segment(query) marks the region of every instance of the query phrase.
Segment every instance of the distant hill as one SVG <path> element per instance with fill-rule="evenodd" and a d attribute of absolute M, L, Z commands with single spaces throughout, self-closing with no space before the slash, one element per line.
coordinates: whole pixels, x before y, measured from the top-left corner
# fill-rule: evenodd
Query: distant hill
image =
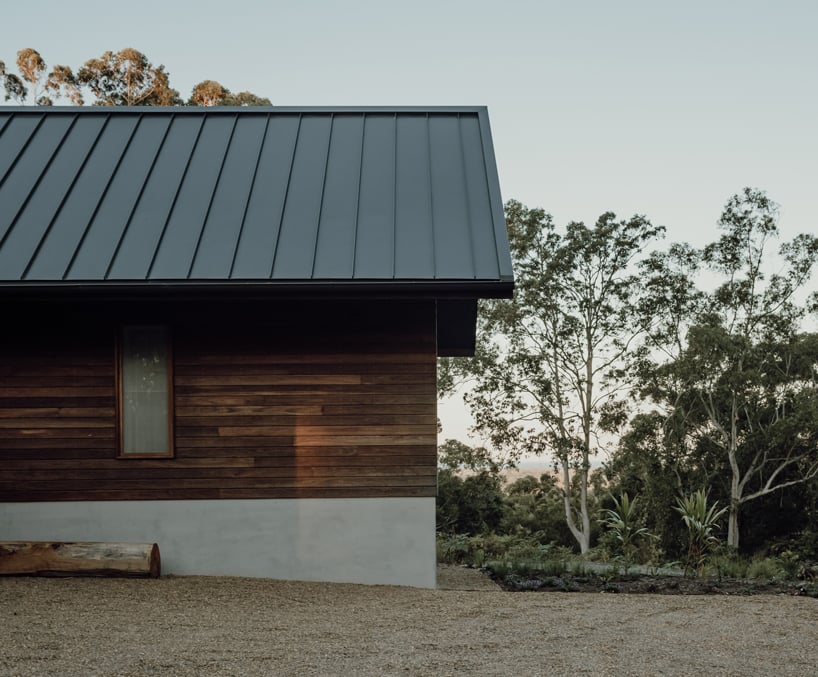
<path fill-rule="evenodd" d="M 505 486 L 523 477 L 530 476 L 537 478 L 544 474 L 548 474 L 552 475 L 559 481 L 560 477 L 558 472 L 554 469 L 553 465 L 546 463 L 527 463 L 522 467 L 505 470 L 501 473 Z"/>

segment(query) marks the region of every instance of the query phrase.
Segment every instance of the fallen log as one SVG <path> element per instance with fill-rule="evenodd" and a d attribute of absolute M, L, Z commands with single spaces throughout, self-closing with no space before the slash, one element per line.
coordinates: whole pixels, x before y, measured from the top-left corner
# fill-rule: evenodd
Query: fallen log
<path fill-rule="evenodd" d="M 65 576 L 133 577 L 156 578 L 160 577 L 160 555 L 157 543 L 79 542 L 0 541 L 0 575 Z"/>

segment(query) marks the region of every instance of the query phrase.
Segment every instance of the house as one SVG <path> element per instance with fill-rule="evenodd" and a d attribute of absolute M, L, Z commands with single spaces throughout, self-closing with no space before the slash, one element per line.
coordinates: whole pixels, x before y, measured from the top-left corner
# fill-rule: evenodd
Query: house
<path fill-rule="evenodd" d="M 486 108 L 0 108 L 0 529 L 0 540 L 157 541 L 165 573 L 249 576 L 423 586 L 435 585 L 436 356 L 473 352 L 477 298 L 511 295 L 512 270 Z"/>

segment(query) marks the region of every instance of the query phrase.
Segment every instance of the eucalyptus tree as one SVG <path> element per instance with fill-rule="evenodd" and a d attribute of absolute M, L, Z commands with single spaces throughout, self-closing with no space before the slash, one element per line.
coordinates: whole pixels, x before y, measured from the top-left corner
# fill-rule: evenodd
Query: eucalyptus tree
<path fill-rule="evenodd" d="M 818 477 L 818 336 L 803 331 L 803 320 L 818 296 L 806 297 L 806 286 L 818 257 L 818 238 L 804 234 L 779 246 L 777 258 L 770 255 L 770 245 L 778 235 L 778 207 L 763 192 L 749 188 L 729 199 L 719 221 L 720 238 L 700 250 L 684 247 L 688 277 L 679 272 L 680 256 L 653 256 L 645 273 L 645 287 L 654 297 L 649 305 L 654 321 L 656 350 L 642 365 L 644 392 L 663 411 L 667 425 L 685 439 L 691 454 L 706 449 L 721 456 L 714 464 L 729 474 L 728 545 L 739 547 L 739 512 L 745 504 L 773 492 Z M 701 270 L 718 279 L 711 291 L 701 292 L 690 281 Z M 676 306 L 666 301 L 674 280 L 678 283 Z"/>
<path fill-rule="evenodd" d="M 247 91 L 233 93 L 217 81 L 205 80 L 194 86 L 187 105 L 212 106 L 271 106 L 270 100 Z"/>
<path fill-rule="evenodd" d="M 93 105 L 120 106 L 143 106 L 154 105 L 165 106 L 182 104 L 178 91 L 170 87 L 168 74 L 163 65 L 154 66 L 142 52 L 132 48 L 126 48 L 117 52 L 107 51 L 97 58 L 90 59 L 77 71 L 77 80 L 79 84 L 89 89 L 94 98 Z"/>
<path fill-rule="evenodd" d="M 635 349 L 645 327 L 635 309 L 639 283 L 634 267 L 641 254 L 664 231 L 641 216 L 618 221 L 613 213 L 604 213 L 591 228 L 580 221 L 569 223 L 563 233 L 558 230 L 549 214 L 511 200 L 505 208 L 516 281 L 513 299 L 484 302 L 481 307 L 481 327 L 475 358 L 442 362 L 440 383 L 445 393 L 456 382 L 468 383 L 465 400 L 474 418 L 476 430 L 489 440 L 494 448 L 512 461 L 529 454 L 550 454 L 560 470 L 566 524 L 583 553 L 589 549 L 592 523 L 589 507 L 589 479 L 592 457 L 601 449 L 605 435 L 615 432 L 628 419 L 629 368 L 637 353 Z"/>
<path fill-rule="evenodd" d="M 83 101 L 76 78 L 72 70 L 68 66 L 57 65 L 49 71 L 45 61 L 38 51 L 31 48 L 18 50 L 16 64 L 19 75 L 7 71 L 5 63 L 0 60 L 0 77 L 5 93 L 5 100 L 14 100 L 21 104 L 29 102 L 39 105 L 49 106 L 54 104 L 54 98 L 65 97 L 76 105 L 81 105 Z"/>
<path fill-rule="evenodd" d="M 49 71 L 45 62 L 37 50 L 26 48 L 19 51 L 16 62 L 19 75 L 8 71 L 4 62 L 0 60 L 0 83 L 5 91 L 5 100 L 42 105 L 52 105 L 56 98 L 65 98 L 75 105 L 84 105 L 83 90 L 94 105 L 119 106 L 159 106 L 184 105 L 177 91 L 170 86 L 169 75 L 163 64 L 155 67 L 144 53 L 132 48 L 126 48 L 117 52 L 107 51 L 99 57 L 87 60 L 76 73 L 68 66 L 57 65 Z M 270 106 L 270 100 L 248 91 L 235 93 L 213 80 L 204 80 L 194 86 L 187 104 L 206 106 Z"/>

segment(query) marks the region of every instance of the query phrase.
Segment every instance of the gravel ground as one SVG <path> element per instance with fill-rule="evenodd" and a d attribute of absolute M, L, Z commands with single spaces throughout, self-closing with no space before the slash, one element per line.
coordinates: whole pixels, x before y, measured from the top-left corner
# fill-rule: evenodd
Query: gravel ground
<path fill-rule="evenodd" d="M 508 593 L 476 578 L 478 572 L 442 571 L 441 586 L 461 589 L 420 590 L 396 587 L 306 583 L 237 578 L 169 577 L 156 580 L 0 578 L 0 675 L 552 675 L 813 675 L 818 674 L 818 599 L 787 596 L 668 596 L 562 593 Z"/>

